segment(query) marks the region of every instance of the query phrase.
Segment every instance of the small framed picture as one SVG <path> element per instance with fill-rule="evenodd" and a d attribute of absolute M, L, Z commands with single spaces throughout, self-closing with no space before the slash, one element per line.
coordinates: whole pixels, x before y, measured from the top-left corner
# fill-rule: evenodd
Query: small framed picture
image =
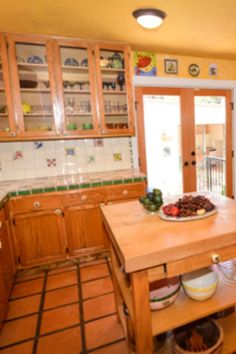
<path fill-rule="evenodd" d="M 165 73 L 168 74 L 178 74 L 178 61 L 173 59 L 166 59 L 164 60 L 165 68 Z"/>

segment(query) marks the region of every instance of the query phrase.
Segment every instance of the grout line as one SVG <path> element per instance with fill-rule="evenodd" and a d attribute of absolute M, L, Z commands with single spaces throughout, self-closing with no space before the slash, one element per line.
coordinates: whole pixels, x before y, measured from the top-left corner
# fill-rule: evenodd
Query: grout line
<path fill-rule="evenodd" d="M 64 286 L 56 288 L 45 290 L 46 293 L 62 289 L 74 286 L 77 286 L 77 283 L 74 283 Z"/>
<path fill-rule="evenodd" d="M 100 296 L 107 295 L 113 293 L 114 293 L 114 291 L 110 291 L 105 293 L 104 293 L 96 295 L 96 296 L 89 297 L 83 300 L 81 298 L 81 302 L 89 300 L 96 298 Z"/>
<path fill-rule="evenodd" d="M 91 282 L 92 281 L 98 280 L 110 277 L 110 274 L 106 274 L 108 275 L 101 276 L 97 278 L 89 279 L 90 280 L 81 281 L 82 284 Z"/>
<path fill-rule="evenodd" d="M 43 312 L 47 312 L 53 310 L 59 309 L 64 307 L 76 304 L 80 301 L 78 300 L 76 301 L 74 301 L 69 303 L 63 304 L 53 307 L 43 309 Z"/>
<path fill-rule="evenodd" d="M 70 326 L 65 327 L 55 330 L 44 333 L 43 333 L 38 337 L 40 338 L 54 334 L 61 332 L 63 332 L 65 330 L 72 329 L 78 327 L 80 327 L 80 323 L 75 323 L 77 324 L 74 324 Z"/>
<path fill-rule="evenodd" d="M 81 327 L 80 325 L 81 333 L 81 345 L 82 349 L 81 352 L 82 354 L 86 354 L 87 353 L 86 348 L 86 339 L 84 319 L 83 306 L 83 298 L 82 289 L 81 278 L 80 269 L 78 265 L 77 268 L 78 286 L 78 295 L 80 300 L 78 304 L 79 305 L 80 321 Z"/>
<path fill-rule="evenodd" d="M 23 344 L 30 341 L 34 340 L 34 337 L 30 337 L 32 338 L 29 338 L 16 342 L 8 344 L 4 346 L 0 346 L 0 351 L 6 349 L 10 348 L 17 345 Z"/>
<path fill-rule="evenodd" d="M 112 342 L 107 343 L 103 345 L 93 348 L 87 351 L 87 353 L 91 353 L 98 350 L 98 349 L 102 349 L 118 343 L 124 341 L 125 341 L 125 337 L 118 339 Z"/>
<path fill-rule="evenodd" d="M 35 295 L 39 295 L 42 294 L 42 291 L 39 292 L 30 294 L 18 297 L 11 298 L 8 300 L 9 302 L 12 301 L 24 299 Z"/>
<path fill-rule="evenodd" d="M 38 343 L 40 332 L 41 325 L 43 313 L 43 309 L 45 300 L 45 293 L 47 282 L 47 270 L 45 273 L 43 287 L 39 309 L 38 319 L 35 333 L 35 337 L 33 347 L 32 354 L 36 354 L 37 350 Z"/>
<path fill-rule="evenodd" d="M 44 273 L 40 276 L 34 277 L 30 279 L 26 279 L 20 280 L 20 277 L 17 277 L 15 281 L 14 285 L 19 284 L 26 283 L 24 282 L 29 282 L 35 280 L 42 279 L 44 277 Z M 17 280 L 18 278 L 18 282 Z"/>
<path fill-rule="evenodd" d="M 8 319 L 7 318 L 4 322 L 4 324 L 7 323 L 17 320 L 26 318 L 34 315 L 38 315 L 39 311 L 35 312 L 34 312 L 20 316 Z"/>
<path fill-rule="evenodd" d="M 114 313 L 110 313 L 100 316 L 101 317 L 96 317 L 88 320 L 84 320 L 85 325 L 86 324 L 89 323 L 102 319 L 112 316 L 116 315 L 116 312 L 112 312 Z"/>

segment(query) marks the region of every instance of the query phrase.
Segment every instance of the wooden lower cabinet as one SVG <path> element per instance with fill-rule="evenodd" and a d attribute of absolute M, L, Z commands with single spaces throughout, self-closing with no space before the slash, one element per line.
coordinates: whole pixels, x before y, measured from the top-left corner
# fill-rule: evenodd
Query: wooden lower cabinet
<path fill-rule="evenodd" d="M 57 209 L 55 210 L 49 210 L 15 215 L 14 220 L 14 229 L 19 255 L 19 261 L 22 266 L 30 265 L 52 261 L 65 258 L 66 254 L 66 246 L 64 228 L 64 223 L 61 210 Z"/>
<path fill-rule="evenodd" d="M 0 259 L 1 265 L 1 269 L 3 276 L 4 283 L 7 294 L 8 295 L 9 295 L 13 284 L 15 272 L 15 268 L 13 263 L 13 259 L 12 248 L 9 236 L 7 224 L 8 223 L 4 222 L 0 230 L 0 241 L 1 261 Z"/>
<path fill-rule="evenodd" d="M 69 254 L 72 256 L 76 255 L 89 253 L 105 249 L 107 245 L 107 242 L 103 227 L 101 212 L 99 205 L 84 205 L 82 206 L 76 206 L 66 207 L 64 210 L 65 217 L 66 231 L 68 243 Z"/>
<path fill-rule="evenodd" d="M 7 315 L 8 307 L 8 297 L 3 275 L 3 271 L 2 266 L 3 265 L 2 258 L 2 252 L 0 252 L 0 331 L 1 331 L 3 324 L 4 321 Z"/>

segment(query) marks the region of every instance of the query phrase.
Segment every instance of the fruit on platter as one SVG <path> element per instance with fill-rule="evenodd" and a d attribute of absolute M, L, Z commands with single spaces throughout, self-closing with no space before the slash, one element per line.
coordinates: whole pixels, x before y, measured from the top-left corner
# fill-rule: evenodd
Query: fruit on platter
<path fill-rule="evenodd" d="M 199 216 L 204 215 L 205 213 L 215 209 L 215 205 L 207 198 L 203 196 L 199 195 L 197 196 L 187 195 L 182 198 L 179 198 L 177 202 L 165 205 L 162 209 L 163 213 L 167 216 L 174 217 L 178 217 Z"/>
<path fill-rule="evenodd" d="M 148 192 L 145 196 L 140 197 L 139 200 L 143 205 L 145 209 L 151 212 L 155 212 L 155 211 L 159 210 L 160 206 L 163 204 L 162 193 L 160 189 L 155 188 L 155 189 L 152 190 L 152 192 Z"/>

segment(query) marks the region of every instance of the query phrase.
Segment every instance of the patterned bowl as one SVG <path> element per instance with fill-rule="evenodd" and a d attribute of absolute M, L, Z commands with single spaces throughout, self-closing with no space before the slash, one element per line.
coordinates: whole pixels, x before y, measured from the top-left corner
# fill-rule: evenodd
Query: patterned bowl
<path fill-rule="evenodd" d="M 151 283 L 150 300 L 150 306 L 152 310 L 158 310 L 166 307 L 170 305 L 174 302 L 178 295 L 181 285 L 180 278 L 178 277 L 174 277 L 170 278 L 162 279 L 152 284 Z"/>

